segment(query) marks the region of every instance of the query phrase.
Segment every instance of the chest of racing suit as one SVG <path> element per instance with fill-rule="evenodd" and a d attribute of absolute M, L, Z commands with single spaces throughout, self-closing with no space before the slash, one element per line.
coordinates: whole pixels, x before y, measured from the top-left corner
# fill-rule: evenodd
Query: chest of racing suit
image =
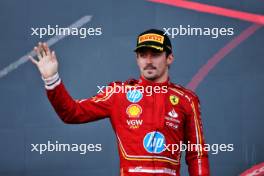
<path fill-rule="evenodd" d="M 153 175 L 158 176 L 175 175 L 180 176 L 180 159 L 182 150 L 186 150 L 186 160 L 190 176 L 209 176 L 209 165 L 207 152 L 203 150 L 204 144 L 204 139 L 200 114 L 198 97 L 192 92 L 182 87 L 167 81 L 163 83 L 155 83 L 148 81 L 141 77 L 140 80 L 131 80 L 124 83 L 116 82 L 109 84 L 108 88 L 95 96 L 90 98 L 79 100 L 74 100 L 67 92 L 62 82 L 51 89 L 47 89 L 47 95 L 52 105 L 59 116 L 65 123 L 84 123 L 104 118 L 109 117 L 117 138 L 120 161 L 120 176 L 149 176 Z M 193 144 L 197 144 L 198 148 L 190 147 Z"/>

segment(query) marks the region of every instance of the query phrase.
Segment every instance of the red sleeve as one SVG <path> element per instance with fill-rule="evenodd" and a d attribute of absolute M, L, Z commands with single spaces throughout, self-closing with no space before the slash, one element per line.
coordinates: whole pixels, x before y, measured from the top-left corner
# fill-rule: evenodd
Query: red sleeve
<path fill-rule="evenodd" d="M 102 118 L 111 116 L 111 110 L 113 99 L 113 92 L 108 92 L 100 93 L 93 97 L 81 100 L 74 100 L 69 94 L 64 86 L 62 82 L 54 88 L 50 90 L 46 90 L 48 98 L 53 107 L 60 118 L 66 123 L 84 123 L 100 119 Z"/>
<path fill-rule="evenodd" d="M 185 128 L 185 141 L 186 143 L 195 144 L 199 144 L 200 148 L 202 150 L 195 150 L 195 147 L 193 151 L 187 150 L 186 156 L 186 160 L 188 167 L 189 175 L 192 176 L 209 176 L 210 174 L 208 155 L 207 151 L 204 151 L 204 146 L 205 142 L 203 132 L 201 119 L 200 112 L 200 108 L 199 101 L 198 97 L 194 96 L 188 102 L 188 113 Z"/>

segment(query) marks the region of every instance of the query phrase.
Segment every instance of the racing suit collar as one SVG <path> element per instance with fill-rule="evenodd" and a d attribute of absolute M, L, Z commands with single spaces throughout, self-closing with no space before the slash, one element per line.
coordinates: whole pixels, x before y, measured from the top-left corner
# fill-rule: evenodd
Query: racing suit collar
<path fill-rule="evenodd" d="M 156 83 L 152 81 L 150 81 L 146 79 L 142 76 L 140 76 L 139 83 L 139 84 L 147 86 L 165 86 L 169 85 L 169 76 L 166 81 L 162 82 Z"/>

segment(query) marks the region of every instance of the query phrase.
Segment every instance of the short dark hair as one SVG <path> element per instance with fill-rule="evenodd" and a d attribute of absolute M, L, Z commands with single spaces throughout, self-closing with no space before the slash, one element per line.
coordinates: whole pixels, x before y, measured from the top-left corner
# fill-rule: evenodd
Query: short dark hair
<path fill-rule="evenodd" d="M 166 59 L 172 52 L 167 50 L 165 51 L 166 53 Z"/>

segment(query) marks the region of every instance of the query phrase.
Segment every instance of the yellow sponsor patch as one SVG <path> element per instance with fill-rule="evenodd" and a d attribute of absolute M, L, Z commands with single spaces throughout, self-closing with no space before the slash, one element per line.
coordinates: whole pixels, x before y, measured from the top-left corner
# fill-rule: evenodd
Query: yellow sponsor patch
<path fill-rule="evenodd" d="M 170 95 L 170 97 L 169 98 L 172 105 L 177 105 L 179 102 L 179 97 L 178 97 L 174 95 Z"/>
<path fill-rule="evenodd" d="M 126 112 L 130 118 L 131 117 L 134 118 L 135 117 L 139 117 L 142 112 L 142 108 L 140 106 L 136 104 L 132 104 L 128 106 L 126 110 Z"/>
<path fill-rule="evenodd" d="M 149 33 L 151 34 L 146 34 L 139 37 L 138 41 L 138 45 L 139 44 L 143 42 L 150 41 L 157 42 L 163 44 L 164 40 L 164 36 L 162 35 L 155 34 L 153 33 Z"/>

